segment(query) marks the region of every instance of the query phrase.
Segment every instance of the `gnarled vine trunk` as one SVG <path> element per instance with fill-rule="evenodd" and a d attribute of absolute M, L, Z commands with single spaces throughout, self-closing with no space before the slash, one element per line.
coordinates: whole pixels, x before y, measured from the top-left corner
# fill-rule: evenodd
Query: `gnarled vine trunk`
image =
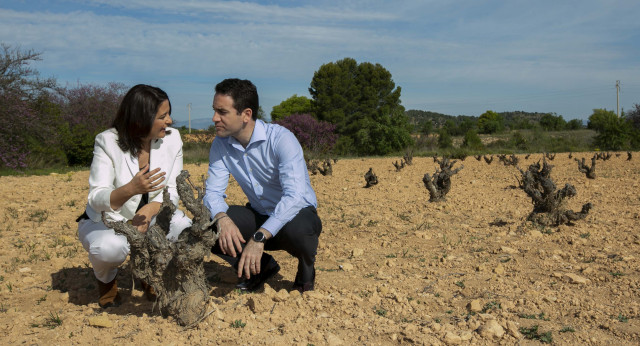
<path fill-rule="evenodd" d="M 556 190 L 556 184 L 550 179 L 550 174 L 553 166 L 549 165 L 543 157 L 543 166 L 538 162 L 529 166 L 528 170 L 524 171 L 519 168 L 523 178 L 519 182 L 521 187 L 533 201 L 534 208 L 528 217 L 529 221 L 545 226 L 557 226 L 563 224 L 567 224 L 577 220 L 584 219 L 592 207 L 591 203 L 584 204 L 580 212 L 576 212 L 568 210 L 564 207 L 564 199 L 574 197 L 577 193 L 576 188 L 569 184 L 560 190 Z"/>
<path fill-rule="evenodd" d="M 155 289 L 157 296 L 157 303 L 163 316 L 173 316 L 180 325 L 187 326 L 196 324 L 204 317 L 209 294 L 209 288 L 203 266 L 204 257 L 209 254 L 218 237 L 218 233 L 211 232 L 210 227 L 214 222 L 210 218 L 210 213 L 201 201 L 204 195 L 202 188 L 196 188 L 199 198 L 195 198 L 188 179 L 190 174 L 184 169 L 177 178 L 177 188 L 180 199 L 194 217 L 192 227 L 183 230 L 175 244 L 165 239 L 169 231 L 169 224 L 176 207 L 171 201 L 167 189 L 163 193 L 163 202 L 155 224 L 144 233 L 139 232 L 134 226 L 124 222 L 111 222 L 106 219 L 103 212 L 103 222 L 117 233 L 125 235 L 130 245 L 130 267 L 135 277 L 148 283 Z"/>

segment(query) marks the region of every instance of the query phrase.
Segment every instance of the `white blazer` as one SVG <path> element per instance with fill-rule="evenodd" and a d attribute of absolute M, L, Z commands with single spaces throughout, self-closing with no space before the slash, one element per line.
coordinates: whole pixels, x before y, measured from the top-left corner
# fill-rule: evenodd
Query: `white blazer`
<path fill-rule="evenodd" d="M 139 171 L 138 157 L 134 157 L 128 152 L 123 152 L 117 144 L 118 135 L 114 127 L 96 135 L 89 180 L 89 191 L 86 211 L 89 218 L 95 222 L 102 222 L 101 212 L 105 210 L 107 219 L 115 221 L 125 221 L 133 219 L 141 199 L 142 195 L 135 195 L 117 210 L 112 209 L 110 203 L 110 195 L 112 191 L 128 183 Z M 166 128 L 172 132 L 159 140 L 152 141 L 150 153 L 150 170 L 157 168 L 166 173 L 165 179 L 161 184 L 168 187 L 172 202 L 177 206 L 179 199 L 176 186 L 176 178 L 183 168 L 183 162 L 182 141 L 178 129 Z M 149 193 L 149 202 L 156 201 L 161 203 L 163 189 Z"/>

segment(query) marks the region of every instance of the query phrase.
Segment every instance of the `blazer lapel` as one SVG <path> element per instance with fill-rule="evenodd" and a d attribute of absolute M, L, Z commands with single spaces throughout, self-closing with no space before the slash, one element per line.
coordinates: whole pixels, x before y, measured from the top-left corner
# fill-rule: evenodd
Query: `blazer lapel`
<path fill-rule="evenodd" d="M 165 158 L 166 153 L 160 148 L 163 142 L 162 138 L 152 142 L 151 146 L 150 157 L 150 169 L 152 170 L 159 167 L 161 168 L 161 171 L 166 171 L 166 167 L 161 164 L 166 163 Z"/>
<path fill-rule="evenodd" d="M 140 171 L 139 165 L 138 158 L 133 156 L 132 154 L 128 152 L 124 154 L 124 159 L 133 177 L 134 176 Z"/>

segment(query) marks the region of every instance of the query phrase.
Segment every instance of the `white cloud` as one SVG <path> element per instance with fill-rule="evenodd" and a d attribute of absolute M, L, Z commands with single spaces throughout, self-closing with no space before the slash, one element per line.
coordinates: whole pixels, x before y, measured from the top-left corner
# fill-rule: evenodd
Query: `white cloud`
<path fill-rule="evenodd" d="M 276 103 L 296 93 L 304 95 L 314 73 L 322 64 L 348 57 L 381 64 L 391 72 L 396 83 L 403 87 L 403 104 L 418 105 L 438 100 L 451 106 L 451 113 L 456 113 L 455 104 L 468 104 L 483 99 L 521 101 L 523 94 L 527 101 L 545 97 L 545 90 L 578 90 L 588 85 L 604 86 L 618 79 L 639 80 L 640 74 L 638 67 L 640 23 L 635 18 L 640 9 L 636 1 L 560 3 L 556 1 L 528 2 L 465 1 L 450 2 L 409 0 L 397 2 L 354 0 L 340 2 L 280 0 L 268 5 L 247 1 L 77 0 L 57 3 L 72 4 L 73 10 L 47 11 L 47 2 L 29 11 L 0 8 L 0 26 L 5 42 L 44 52 L 44 61 L 37 66 L 45 76 L 52 74 L 74 81 L 160 81 L 190 90 L 232 76 L 254 79 L 276 91 L 267 91 L 264 98 Z"/>

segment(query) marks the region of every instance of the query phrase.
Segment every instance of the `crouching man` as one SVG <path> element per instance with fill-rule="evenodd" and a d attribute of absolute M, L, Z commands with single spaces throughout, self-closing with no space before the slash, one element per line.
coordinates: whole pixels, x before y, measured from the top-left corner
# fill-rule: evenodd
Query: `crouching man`
<path fill-rule="evenodd" d="M 259 100 L 255 85 L 248 80 L 226 79 L 216 85 L 213 105 L 216 136 L 210 149 L 208 174 L 204 203 L 220 226 L 220 236 L 211 251 L 232 265 L 237 271 L 239 281 L 236 288 L 251 291 L 257 289 L 268 279 L 278 273 L 280 267 L 273 257 L 264 251 L 284 250 L 298 259 L 298 266 L 293 288 L 302 292 L 315 289 L 315 260 L 322 224 L 317 214 L 317 201 L 315 193 L 311 185 L 301 146 L 294 135 L 284 127 L 274 124 L 269 124 L 257 119 Z M 225 201 L 230 173 L 235 178 L 249 202 L 244 206 L 228 206 Z"/>

